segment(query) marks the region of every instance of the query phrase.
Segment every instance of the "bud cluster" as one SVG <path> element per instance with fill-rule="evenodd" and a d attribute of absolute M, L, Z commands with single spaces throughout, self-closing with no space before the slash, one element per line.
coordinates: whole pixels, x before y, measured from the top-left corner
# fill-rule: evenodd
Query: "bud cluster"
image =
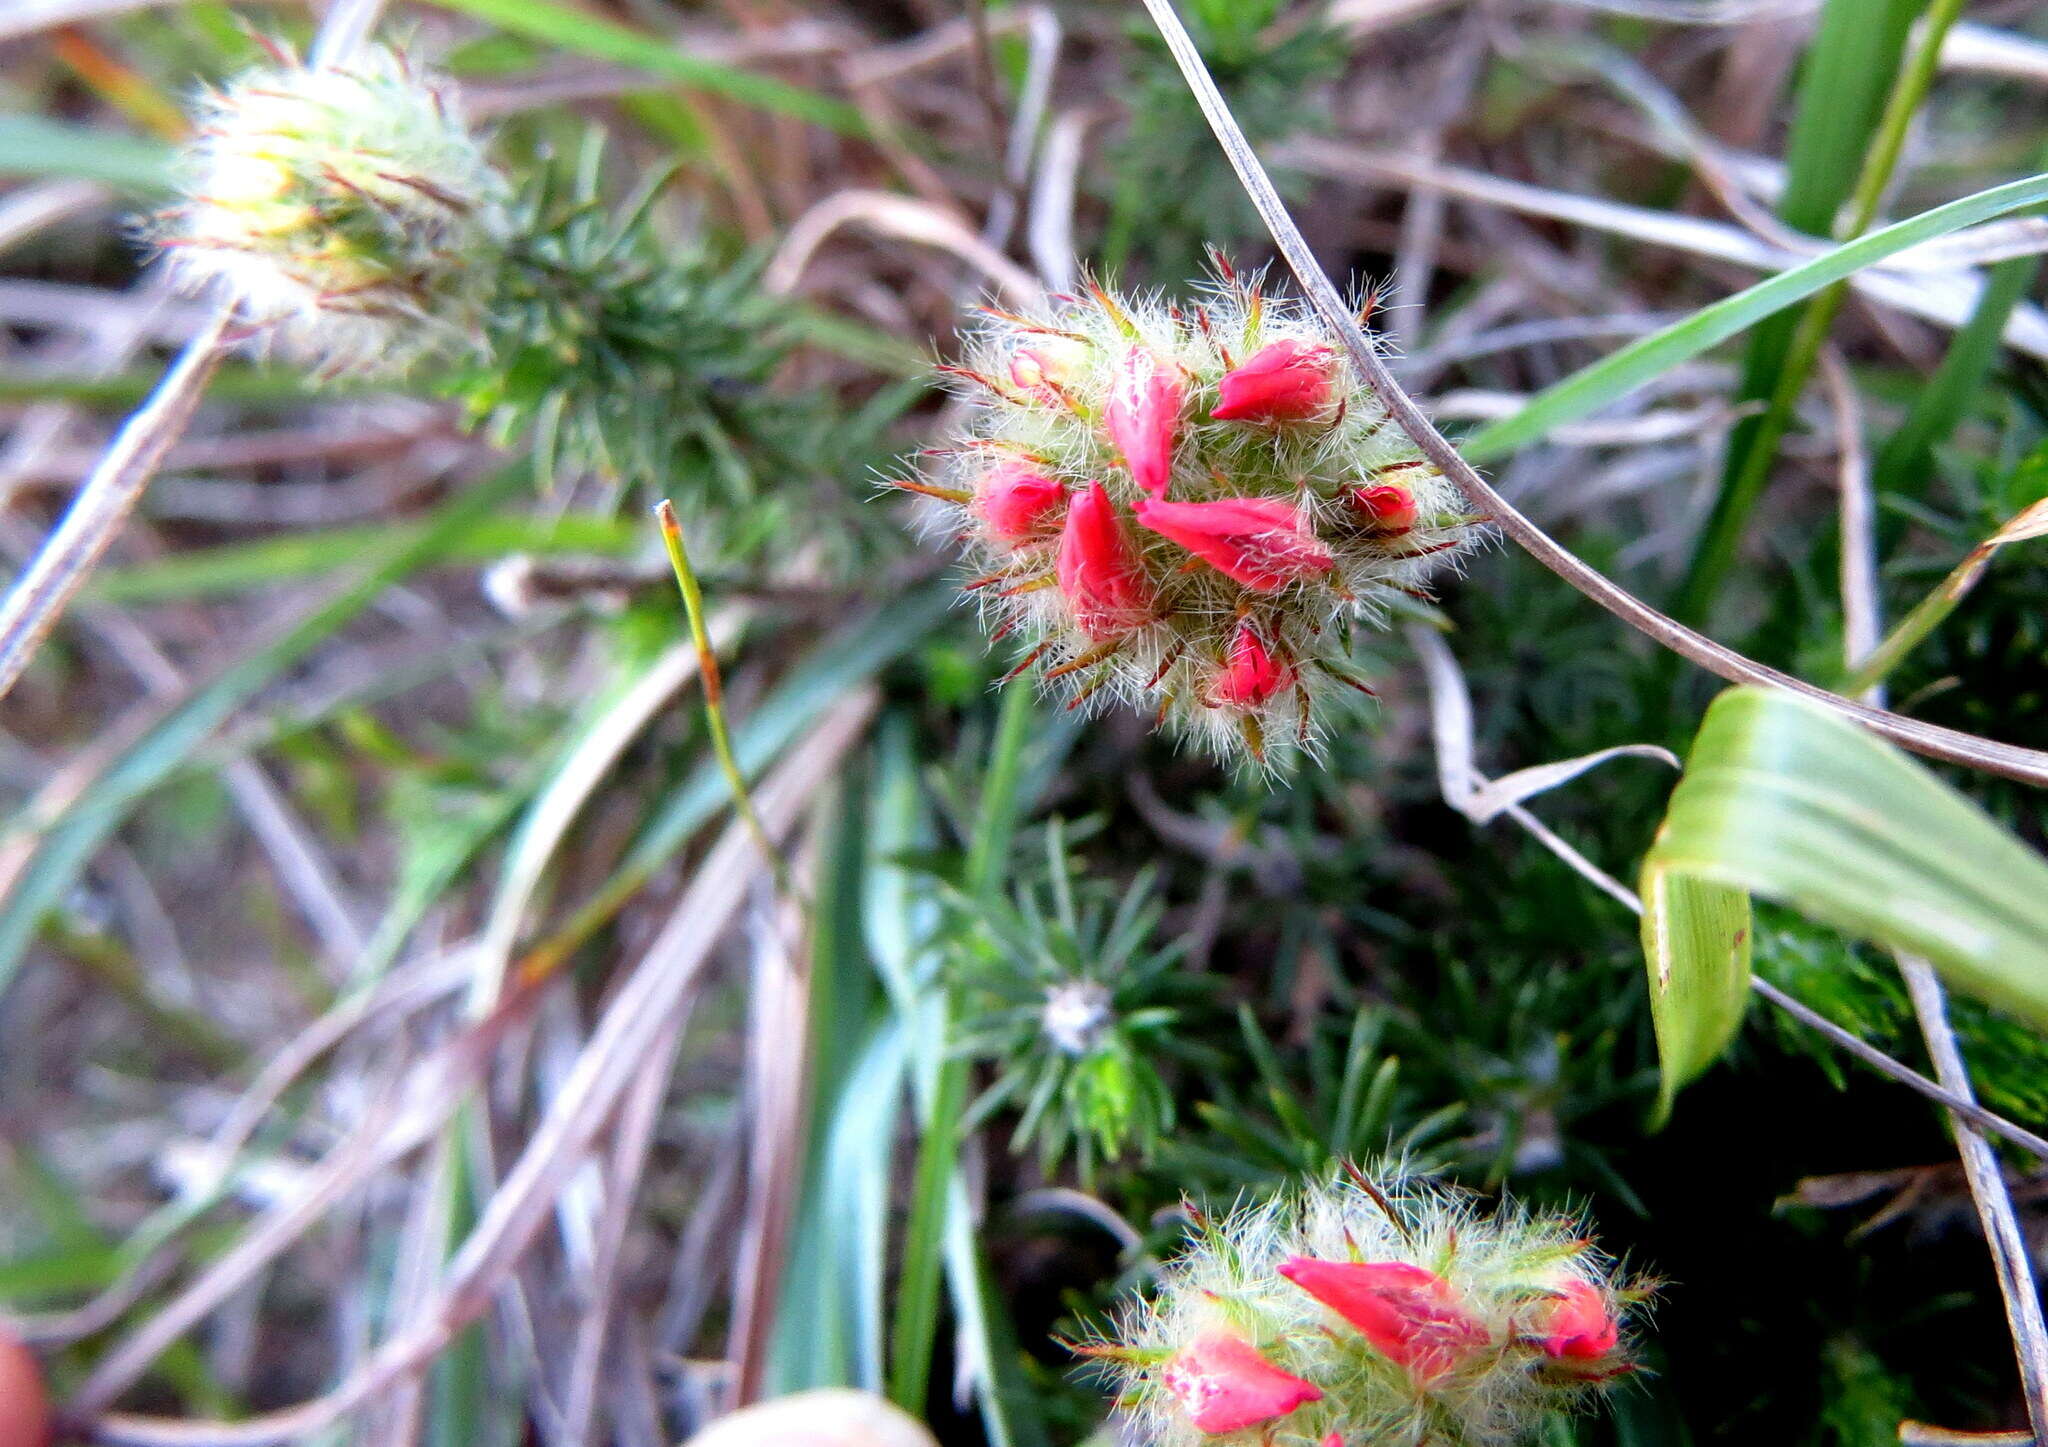
<path fill-rule="evenodd" d="M 387 47 L 365 45 L 342 66 L 313 68 L 279 47 L 272 66 L 250 72 L 199 97 L 194 137 L 181 161 L 181 200 L 150 227 L 180 283 L 195 291 L 215 286 L 242 305 L 245 320 L 284 355 L 325 372 L 397 375 L 426 354 L 475 351 L 503 240 L 509 187 L 465 123 L 452 87 Z"/>
<path fill-rule="evenodd" d="M 1220 1439 L 1265 1447 L 1358 1447 L 1383 1442 L 1415 1447 L 1503 1447 L 1523 1441 L 1634 1369 L 1620 1326 L 1627 1309 L 1648 1291 L 1619 1285 L 1614 1270 L 1569 1218 L 1537 1216 L 1510 1202 L 1483 1214 L 1470 1197 L 1428 1180 L 1389 1172 L 1379 1184 L 1361 1176 L 1205 1219 L 1191 1248 L 1165 1268 L 1154 1299 L 1127 1310 L 1113 1339 L 1079 1348 L 1104 1366 L 1144 1441 L 1155 1447 L 1191 1447 Z"/>
<path fill-rule="evenodd" d="M 1186 307 L 1116 296 L 1099 287 L 1026 315 L 992 313 L 951 373 L 977 405 L 970 437 L 936 453 L 931 474 L 899 485 L 942 500 L 979 573 L 968 586 L 1004 635 L 1021 639 L 1024 669 L 1066 684 L 1072 702 L 1112 699 L 1149 704 L 1163 722 L 1223 753 L 1315 744 L 1323 699 L 1340 686 L 1369 692 L 1348 659 L 1352 626 L 1377 619 L 1392 594 L 1421 595 L 1427 577 L 1471 545 L 1475 520 L 1299 304 L 1275 300 L 1219 262 L 1219 279 L 1203 303 Z"/>

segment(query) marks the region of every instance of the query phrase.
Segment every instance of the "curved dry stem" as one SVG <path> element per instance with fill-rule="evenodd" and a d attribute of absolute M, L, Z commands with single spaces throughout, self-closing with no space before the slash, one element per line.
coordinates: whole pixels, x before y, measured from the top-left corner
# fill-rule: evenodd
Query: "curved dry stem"
<path fill-rule="evenodd" d="M 2037 785 L 2048 785 L 2048 753 L 1991 741 L 1851 701 L 1759 663 L 1677 622 L 1634 596 L 1556 541 L 1496 492 L 1429 421 L 1399 385 L 1317 261 L 1216 86 L 1170 0 L 1143 0 L 1246 192 L 1312 305 L 1341 344 L 1359 374 L 1379 393 L 1390 414 L 1430 460 L 1484 514 L 1536 560 L 1594 602 L 1662 646 L 1731 683 L 1776 687 L 1808 696 L 1852 718 L 1892 742 L 1926 756 Z"/>

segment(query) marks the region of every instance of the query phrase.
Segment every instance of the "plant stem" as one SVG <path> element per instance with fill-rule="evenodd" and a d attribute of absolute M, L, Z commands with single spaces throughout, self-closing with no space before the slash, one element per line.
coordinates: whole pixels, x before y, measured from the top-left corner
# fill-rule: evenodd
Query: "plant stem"
<path fill-rule="evenodd" d="M 772 871 L 778 896 L 794 899 L 786 864 L 762 825 L 752 803 L 746 779 L 734 755 L 723 702 L 722 677 L 706 623 L 701 588 L 691 566 L 677 514 L 671 502 L 664 498 L 655 509 L 665 548 L 681 594 L 697 655 L 707 724 L 716 758 L 733 796 L 735 810 Z"/>
<path fill-rule="evenodd" d="M 1764 414 L 1750 434 L 1742 458 L 1718 497 L 1673 610 L 1681 620 L 1704 622 L 1736 559 L 1751 515 L 1769 477 L 1780 444 L 1847 293 L 1847 282 L 1837 282 L 1807 303 L 1774 382 Z M 1896 169 L 1912 119 L 1931 85 L 1943 40 L 1961 12 L 1963 0 L 1934 0 L 1914 54 L 1895 82 L 1850 200 L 1850 218 L 1837 234 L 1839 240 L 1852 240 L 1870 228 Z"/>
<path fill-rule="evenodd" d="M 1438 470 L 1462 491 L 1476 512 L 1488 518 L 1536 560 L 1594 602 L 1662 646 L 1729 682 L 1779 687 L 1824 703 L 1899 745 L 1934 758 L 2039 785 L 2048 785 L 2048 754 L 1986 740 L 1859 704 L 1745 657 L 1650 607 L 1558 543 L 1493 489 L 1426 418 L 1393 377 L 1320 266 L 1237 123 L 1168 0 L 1143 0 L 1250 198 L 1309 300 L 1360 376 L 1375 390 L 1396 422 Z"/>

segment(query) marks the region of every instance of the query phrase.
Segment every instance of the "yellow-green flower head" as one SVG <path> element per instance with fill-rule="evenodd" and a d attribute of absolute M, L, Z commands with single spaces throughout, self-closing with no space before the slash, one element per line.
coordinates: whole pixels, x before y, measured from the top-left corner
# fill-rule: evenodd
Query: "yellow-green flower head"
<path fill-rule="evenodd" d="M 178 167 L 183 198 L 151 228 L 181 285 L 234 298 L 262 344 L 323 373 L 399 374 L 428 354 L 461 354 L 475 349 L 479 319 L 504 242 L 507 184 L 465 122 L 453 85 L 384 46 L 364 46 L 340 66 L 316 69 L 279 50 L 274 63 L 200 96 L 192 140 Z"/>

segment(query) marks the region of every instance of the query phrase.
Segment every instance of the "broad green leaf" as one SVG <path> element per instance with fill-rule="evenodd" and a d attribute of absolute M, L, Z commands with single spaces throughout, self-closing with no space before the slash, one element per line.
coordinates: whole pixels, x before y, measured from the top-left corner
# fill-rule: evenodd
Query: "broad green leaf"
<path fill-rule="evenodd" d="M 1679 881 L 1764 895 L 1854 935 L 1928 958 L 1952 985 L 2039 1027 L 2048 1027 L 2048 863 L 1934 773 L 1830 709 L 1782 691 L 1738 687 L 1711 705 L 1643 870 L 1646 911 L 1683 924 L 1688 915 L 1705 917 L 1707 904 L 1669 895 L 1660 907 L 1650 897 Z M 1675 934 L 1650 952 L 1654 980 L 1659 954 L 1697 972 L 1714 968 L 1705 950 L 1688 960 Z M 1695 1052 L 1666 1060 L 1667 1092 L 1704 1064 Z M 1708 1007 L 1685 1019 L 1689 1046 L 1715 1041 Z"/>
<path fill-rule="evenodd" d="M 2048 175 L 2037 175 L 1977 193 L 1868 234 L 1711 305 L 1668 328 L 1646 336 L 1536 394 L 1519 411 L 1484 428 L 1459 445 L 1474 462 L 1500 457 L 1532 442 L 1559 425 L 1584 416 L 1771 315 L 1909 247 L 2048 200 Z"/>
<path fill-rule="evenodd" d="M 1646 864 L 1640 883 L 1644 909 L 1640 931 L 1648 968 L 1652 1016 L 1662 1070 L 1655 1120 L 1660 1123 L 1667 1116 L 1678 1088 L 1703 1072 L 1731 1042 L 1740 1027 L 1750 987 L 1751 913 L 1749 894 L 1740 890 Z"/>
<path fill-rule="evenodd" d="M 546 0 L 432 0 L 435 4 L 491 22 L 508 31 L 571 51 L 639 69 L 656 77 L 852 135 L 864 134 L 866 127 L 857 109 L 847 103 L 738 67 L 691 55 L 678 41 L 663 39 L 595 15 Z"/>

